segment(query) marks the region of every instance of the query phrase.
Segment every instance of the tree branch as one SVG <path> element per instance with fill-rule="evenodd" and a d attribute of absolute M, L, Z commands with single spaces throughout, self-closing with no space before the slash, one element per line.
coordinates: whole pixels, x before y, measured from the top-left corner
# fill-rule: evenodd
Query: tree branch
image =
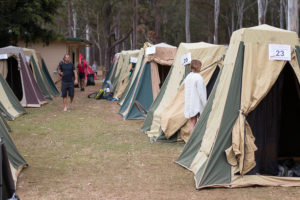
<path fill-rule="evenodd" d="M 133 29 L 132 28 L 123 36 L 124 37 L 120 39 L 112 44 L 110 48 L 112 50 L 115 46 L 119 44 L 128 38 L 131 33 L 132 33 Z"/>

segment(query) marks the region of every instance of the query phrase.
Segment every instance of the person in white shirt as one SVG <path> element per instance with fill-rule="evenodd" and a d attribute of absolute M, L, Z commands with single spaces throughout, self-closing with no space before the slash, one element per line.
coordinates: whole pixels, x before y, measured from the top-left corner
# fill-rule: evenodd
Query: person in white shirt
<path fill-rule="evenodd" d="M 197 118 L 199 117 L 202 112 L 207 100 L 207 97 L 206 86 L 202 77 L 200 74 L 200 72 L 202 64 L 199 60 L 192 60 L 190 66 L 190 72 L 186 78 L 184 83 L 185 85 L 185 101 L 184 114 L 185 118 L 191 119 L 190 120 L 190 133 L 192 133 L 194 129 L 197 122 Z"/>
<path fill-rule="evenodd" d="M 97 75 L 97 64 L 95 60 L 92 66 L 92 69 L 95 74 Z"/>

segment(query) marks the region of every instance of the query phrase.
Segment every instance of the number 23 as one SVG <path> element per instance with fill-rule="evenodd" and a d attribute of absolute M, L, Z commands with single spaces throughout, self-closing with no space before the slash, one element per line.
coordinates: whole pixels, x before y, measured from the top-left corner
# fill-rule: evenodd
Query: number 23
<path fill-rule="evenodd" d="M 284 56 L 284 51 L 282 50 L 276 50 L 276 56 Z"/>

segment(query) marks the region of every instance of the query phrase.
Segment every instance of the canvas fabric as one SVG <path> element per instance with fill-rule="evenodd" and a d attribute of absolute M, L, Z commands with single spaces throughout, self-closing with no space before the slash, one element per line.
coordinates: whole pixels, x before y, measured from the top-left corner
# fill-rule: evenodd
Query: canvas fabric
<path fill-rule="evenodd" d="M 8 54 L 8 57 L 12 56 L 16 58 L 18 62 L 18 66 L 20 70 L 20 72 L 22 83 L 23 97 L 21 101 L 22 106 L 27 107 L 39 107 L 47 102 L 44 97 L 37 84 L 30 69 L 26 62 L 26 58 L 24 52 L 21 47 L 7 46 L 9 47 L 0 48 L 0 54 Z"/>
<path fill-rule="evenodd" d="M 176 54 L 176 48 L 175 48 L 171 46 L 158 44 L 159 45 L 154 45 L 156 46 L 156 50 L 155 54 L 147 55 L 146 55 L 142 65 L 136 78 L 137 80 L 132 93 L 131 96 L 127 96 L 127 101 L 130 101 L 127 105 L 127 107 L 123 113 L 122 111 L 125 108 L 121 108 L 121 113 L 125 119 L 131 111 L 131 109 L 135 109 L 133 106 L 134 101 L 137 100 L 138 93 L 140 93 L 140 90 L 145 90 L 145 88 L 141 87 L 142 82 L 147 79 L 150 78 L 151 82 L 151 91 L 150 89 L 151 94 L 148 99 L 146 103 L 139 101 L 139 102 L 144 108 L 148 109 L 149 107 L 156 97 L 159 91 L 160 77 L 159 79 L 158 69 L 158 65 L 156 64 L 164 65 L 168 65 L 168 66 L 172 65 L 174 58 Z M 149 69 L 146 68 L 149 67 L 150 69 L 150 73 L 145 72 Z M 150 105 L 146 105 L 150 103 Z M 148 76 L 150 77 L 145 77 Z"/>
<path fill-rule="evenodd" d="M 175 97 L 169 105 L 163 112 L 162 116 L 161 117 L 161 128 L 164 133 L 166 138 L 168 139 L 172 137 L 178 130 L 180 130 L 180 135 L 184 135 L 184 140 L 186 143 L 189 136 L 189 130 L 183 126 L 187 123 L 188 119 L 184 117 L 184 102 L 185 104 L 184 95 L 185 95 L 184 88 L 184 83 L 182 83 Z M 206 85 L 207 85 L 215 70 L 218 66 L 222 66 L 222 60 L 220 60 L 212 65 L 202 69 L 200 73 L 203 78 Z M 178 137 L 179 141 L 182 137 Z M 179 129 L 183 128 L 182 130 Z"/>
<path fill-rule="evenodd" d="M 157 137 L 159 134 L 159 129 L 161 125 L 161 117 L 165 114 L 164 111 L 170 104 L 176 96 L 178 90 L 181 86 L 181 84 L 186 75 L 186 67 L 183 66 L 181 60 L 182 56 L 187 53 L 191 53 L 192 60 L 193 59 L 201 60 L 202 64 L 204 68 L 220 61 L 224 55 L 226 50 L 225 50 L 224 46 L 220 45 L 214 45 L 203 42 L 198 43 L 181 43 L 177 51 L 173 66 L 172 73 L 168 82 L 166 86 L 164 86 L 165 90 L 161 92 L 162 93 L 157 95 L 163 95 L 159 98 L 161 102 L 156 102 L 152 105 L 156 108 L 150 108 L 150 113 L 148 113 L 147 117 L 143 126 L 142 130 L 147 133 L 149 137 Z M 206 72 L 209 73 L 213 73 L 213 69 Z"/>
<path fill-rule="evenodd" d="M 118 79 L 114 88 L 114 98 L 120 98 L 129 81 L 129 79 L 128 75 L 130 70 L 132 66 L 132 63 L 130 63 L 130 58 L 133 57 L 137 57 L 139 54 L 140 50 L 133 50 L 135 51 L 131 51 L 121 52 L 124 54 L 123 57 L 123 66 L 120 66 L 120 73 Z M 120 88 L 124 88 L 123 91 L 121 90 L 120 89 Z"/>
<path fill-rule="evenodd" d="M 255 27 L 242 29 L 234 32 L 231 38 L 229 47 L 224 62 L 224 66 L 221 74 L 219 78 L 219 83 L 213 94 L 214 97 L 209 99 L 207 108 L 204 112 L 204 116 L 201 118 L 179 158 L 177 163 L 192 171 L 195 175 L 196 188 L 213 187 L 243 187 L 252 185 L 271 186 L 299 186 L 300 182 L 300 178 L 254 175 L 246 175 L 255 165 L 255 158 L 254 153 L 257 148 L 254 143 L 255 139 L 252 133 L 251 128 L 246 120 L 246 116 L 255 108 L 268 93 L 272 86 L 276 81 L 284 66 L 287 61 L 272 61 L 268 59 L 268 44 L 286 44 L 291 45 L 292 55 L 292 59 L 290 62 L 299 82 L 300 78 L 300 73 L 299 64 L 294 50 L 297 43 L 298 45 L 298 37 L 296 33 L 265 25 Z M 239 52 L 243 46 L 243 55 Z M 235 175 L 237 171 L 242 175 Z M 243 66 L 238 68 L 235 69 L 236 66 Z"/>

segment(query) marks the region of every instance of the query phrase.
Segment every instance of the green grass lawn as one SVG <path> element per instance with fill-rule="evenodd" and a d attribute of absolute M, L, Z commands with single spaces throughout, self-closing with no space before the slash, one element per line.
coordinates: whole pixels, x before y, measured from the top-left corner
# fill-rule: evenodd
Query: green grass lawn
<path fill-rule="evenodd" d="M 247 199 L 266 199 L 270 200 L 285 199 L 300 199 L 300 188 L 253 187 L 240 189 L 207 189 L 199 191 L 194 190 L 193 174 L 174 163 L 183 148 L 183 144 L 165 144 L 157 143 L 151 144 L 149 138 L 139 130 L 143 121 L 124 121 L 118 113 L 120 106 L 115 102 L 109 102 L 104 100 L 98 101 L 86 98 L 89 92 L 94 91 L 98 87 L 90 87 L 84 92 L 80 92 L 76 88 L 76 99 L 71 111 L 63 112 L 62 99 L 58 97 L 41 108 L 29 108 L 27 114 L 9 123 L 13 131 L 12 136 L 20 152 L 29 164 L 28 168 L 22 171 L 18 181 L 17 192 L 21 199 L 159 199 L 214 199 L 218 200 Z"/>

